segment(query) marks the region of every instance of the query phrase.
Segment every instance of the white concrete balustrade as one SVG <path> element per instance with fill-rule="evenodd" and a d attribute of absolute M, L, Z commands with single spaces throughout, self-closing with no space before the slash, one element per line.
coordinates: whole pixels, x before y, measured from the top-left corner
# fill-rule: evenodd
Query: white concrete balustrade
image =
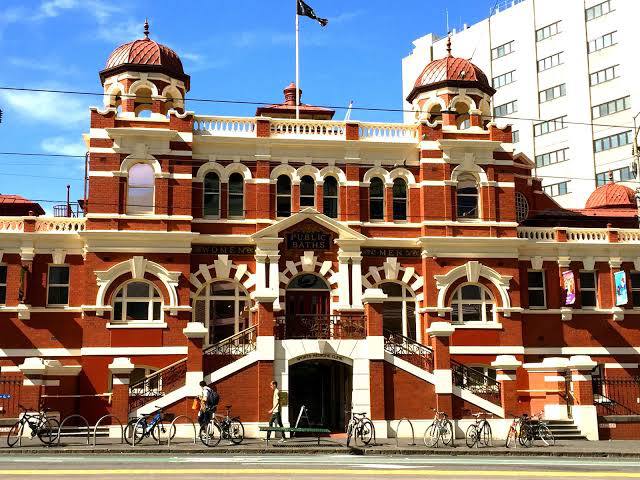
<path fill-rule="evenodd" d="M 194 118 L 194 133 L 198 135 L 226 136 L 235 137 L 255 137 L 256 122 L 255 118 L 239 117 L 225 117 L 203 116 L 198 116 Z"/>
<path fill-rule="evenodd" d="M 341 140 L 345 138 L 345 122 L 339 122 L 316 120 L 305 120 L 271 119 L 271 136 L 282 138 L 306 138 L 337 139 Z"/>
<path fill-rule="evenodd" d="M 364 140 L 384 142 L 415 142 L 417 137 L 417 127 L 413 125 L 380 123 L 361 123 L 359 129 L 359 134 L 360 140 Z"/>
<path fill-rule="evenodd" d="M 518 238 L 533 240 L 538 241 L 555 241 L 556 237 L 555 229 L 551 228 L 529 227 L 518 227 Z"/>
<path fill-rule="evenodd" d="M 0 232 L 22 232 L 24 229 L 24 223 L 22 217 L 0 217 Z"/>
<path fill-rule="evenodd" d="M 86 222 L 85 218 L 51 217 L 0 217 L 0 232 L 5 233 L 10 233 L 14 232 L 19 233 L 24 231 L 25 218 L 35 218 L 35 224 L 34 231 L 40 233 L 74 233 L 84 231 Z"/>
<path fill-rule="evenodd" d="M 567 228 L 562 230 L 566 230 L 566 241 L 569 243 L 596 243 L 609 242 L 608 229 L 598 228 L 587 229 L 583 228 L 577 229 Z M 558 228 L 554 227 L 518 227 L 518 238 L 542 242 L 553 242 L 557 240 L 558 236 Z M 614 229 L 610 231 L 618 232 L 618 243 L 640 243 L 640 229 Z"/>

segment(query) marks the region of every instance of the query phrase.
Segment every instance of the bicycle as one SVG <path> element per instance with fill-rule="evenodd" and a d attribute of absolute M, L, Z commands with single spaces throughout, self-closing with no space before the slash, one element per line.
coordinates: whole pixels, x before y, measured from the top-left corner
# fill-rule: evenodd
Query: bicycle
<path fill-rule="evenodd" d="M 505 442 L 505 447 L 509 448 L 512 446 L 516 446 L 516 442 L 520 442 L 519 437 L 521 429 L 521 426 L 523 422 L 524 415 L 518 417 L 514 417 L 509 429 Z"/>
<path fill-rule="evenodd" d="M 358 413 L 352 412 L 350 420 L 347 427 L 347 447 L 349 446 L 352 436 L 355 440 L 356 444 L 358 439 L 365 445 L 369 445 L 375 438 L 375 429 L 374 425 L 370 419 L 366 417 L 366 413 Z"/>
<path fill-rule="evenodd" d="M 210 422 L 205 426 L 201 428 L 199 434 L 201 442 L 208 447 L 213 447 L 218 445 L 223 438 L 238 446 L 244 439 L 244 427 L 238 416 L 234 417 L 230 417 L 231 406 L 227 405 L 225 416 L 214 414 Z"/>
<path fill-rule="evenodd" d="M 442 412 L 432 409 L 435 413 L 433 422 L 431 424 L 425 431 L 423 438 L 425 445 L 430 448 L 436 447 L 442 438 L 443 445 L 447 445 L 454 446 L 454 436 L 453 425 L 445 412 Z"/>
<path fill-rule="evenodd" d="M 544 444 L 546 446 L 555 446 L 555 438 L 545 422 L 542 420 L 543 414 L 542 411 L 534 416 L 525 416 L 520 432 L 519 439 L 521 444 L 526 447 L 531 447 L 536 439 L 540 439 Z"/>
<path fill-rule="evenodd" d="M 7 443 L 9 447 L 15 446 L 23 435 L 26 425 L 31 429 L 30 438 L 38 437 L 43 444 L 50 445 L 54 443 L 58 438 L 60 424 L 57 419 L 46 415 L 50 409 L 46 408 L 41 409 L 37 414 L 29 413 L 27 408 L 22 405 L 18 405 L 23 412 L 22 417 L 12 426 L 7 435 Z"/>
<path fill-rule="evenodd" d="M 157 410 L 154 414 L 142 415 L 130 419 L 126 425 L 124 433 L 125 441 L 131 445 L 141 443 L 144 438 L 152 436 L 155 441 L 159 442 L 162 435 L 168 433 L 163 422 L 164 416 L 161 408 L 156 406 Z M 172 425 L 169 434 L 170 439 L 174 438 L 176 434 L 176 426 Z"/>
<path fill-rule="evenodd" d="M 469 448 L 473 448 L 475 446 L 491 446 L 492 442 L 492 434 L 491 427 L 487 419 L 488 413 L 484 412 L 480 412 L 478 413 L 472 414 L 476 419 L 474 423 L 469 426 L 466 432 L 466 444 Z M 479 418 L 483 416 L 483 419 Z"/>

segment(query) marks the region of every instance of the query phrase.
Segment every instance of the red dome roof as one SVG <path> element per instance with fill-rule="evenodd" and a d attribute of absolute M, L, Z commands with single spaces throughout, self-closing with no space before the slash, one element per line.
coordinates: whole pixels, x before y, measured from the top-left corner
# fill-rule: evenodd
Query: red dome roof
<path fill-rule="evenodd" d="M 585 206 L 586 209 L 610 208 L 636 208 L 635 192 L 630 188 L 620 184 L 614 183 L 608 183 L 596 189 L 589 197 Z"/>
<path fill-rule="evenodd" d="M 424 69 L 415 82 L 413 90 L 407 99 L 410 102 L 421 92 L 433 90 L 447 85 L 456 87 L 469 88 L 477 88 L 490 95 L 495 94 L 495 91 L 490 84 L 487 77 L 481 69 L 466 59 L 454 57 L 451 54 L 450 40 L 447 47 L 448 53 L 447 57 L 430 62 Z"/>
<path fill-rule="evenodd" d="M 126 70 L 143 71 L 150 71 L 164 73 L 172 77 L 185 81 L 188 89 L 189 76 L 184 73 L 183 65 L 177 53 L 168 47 L 158 43 L 148 37 L 148 23 L 145 22 L 145 38 L 136 40 L 122 45 L 116 48 L 111 54 L 108 59 L 104 70 L 100 72 L 100 77 L 103 82 L 108 77 Z"/>

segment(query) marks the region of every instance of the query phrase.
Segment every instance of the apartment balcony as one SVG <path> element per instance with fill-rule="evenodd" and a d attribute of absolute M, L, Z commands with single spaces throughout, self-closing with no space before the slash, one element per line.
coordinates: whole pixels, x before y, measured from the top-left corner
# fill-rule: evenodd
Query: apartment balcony
<path fill-rule="evenodd" d="M 300 314 L 284 317 L 276 317 L 276 339 L 280 340 L 293 339 L 317 339 L 332 340 L 355 339 L 364 339 L 366 336 L 366 320 L 364 314 L 341 314 L 337 315 L 321 314 L 311 315 Z"/>

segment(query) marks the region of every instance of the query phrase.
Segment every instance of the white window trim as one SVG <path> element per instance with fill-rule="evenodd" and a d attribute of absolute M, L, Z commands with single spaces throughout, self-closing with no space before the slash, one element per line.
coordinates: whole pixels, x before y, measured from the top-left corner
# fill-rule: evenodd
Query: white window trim
<path fill-rule="evenodd" d="M 340 200 L 339 202 L 340 196 L 340 184 L 339 179 L 332 175 L 325 177 L 322 187 L 323 189 L 323 213 L 324 211 L 324 199 L 335 199 L 336 203 L 336 215 L 335 219 L 338 219 L 340 216 Z M 326 183 L 327 178 L 333 178 L 336 182 L 336 195 L 334 196 L 329 195 L 329 196 L 325 195 L 324 186 Z M 324 214 L 326 215 L 326 211 Z"/>
<path fill-rule="evenodd" d="M 634 310 L 640 310 L 640 304 L 636 305 L 633 301 L 633 292 L 640 292 L 640 283 L 636 286 L 634 286 L 631 275 L 634 274 L 640 275 L 640 271 L 636 270 L 632 270 L 630 271 L 629 272 L 629 282 L 631 286 L 631 294 L 630 301 Z"/>
<path fill-rule="evenodd" d="M 202 181 L 202 187 L 203 191 L 202 198 L 202 217 L 206 219 L 221 219 L 221 209 L 222 187 L 222 181 L 218 172 L 213 170 L 206 173 Z M 209 175 L 216 175 L 218 178 L 218 193 L 217 191 L 218 199 L 218 215 L 205 215 L 205 203 L 206 195 L 207 191 L 205 187 L 206 183 L 206 177 Z"/>
<path fill-rule="evenodd" d="M 368 198 L 369 221 L 373 223 L 378 223 L 385 222 L 386 212 L 386 198 L 385 200 L 386 187 L 385 180 L 380 177 L 374 177 L 370 179 L 369 186 L 369 200 Z M 371 200 L 378 200 L 382 199 L 382 219 L 373 219 L 371 215 Z M 371 192 L 371 181 L 375 178 L 380 180 L 382 184 L 382 197 L 372 197 Z"/>
<path fill-rule="evenodd" d="M 303 175 L 300 180 L 300 184 L 299 189 L 300 187 L 299 202 L 301 209 L 306 208 L 315 208 L 317 203 L 317 185 L 315 179 L 310 175 Z M 302 195 L 302 178 L 307 177 L 311 178 L 313 185 L 313 195 Z M 313 205 L 302 205 L 302 198 L 308 199 L 313 197 Z"/>
<path fill-rule="evenodd" d="M 541 273 L 542 277 L 542 287 L 532 287 L 528 284 L 527 292 L 534 291 L 542 291 L 543 295 L 544 305 L 542 306 L 532 306 L 530 303 L 530 294 L 528 298 L 529 302 L 529 309 L 536 310 L 547 310 L 546 295 L 546 279 L 545 270 L 528 269 L 527 273 L 533 272 L 537 273 Z"/>
<path fill-rule="evenodd" d="M 407 316 L 407 306 L 408 302 L 412 302 L 414 305 L 414 317 L 416 337 L 416 341 L 421 341 L 419 306 L 415 295 L 411 288 L 400 282 L 394 281 L 382 281 L 375 288 L 382 288 L 382 285 L 387 284 L 395 284 L 402 287 L 402 294 L 400 297 L 392 296 L 385 298 L 384 302 L 402 302 L 402 335 L 409 338 L 408 331 L 408 323 L 410 319 Z"/>
<path fill-rule="evenodd" d="M 293 182 L 290 177 L 284 174 L 280 174 L 276 179 L 275 184 L 275 213 L 276 219 L 283 219 L 289 217 L 283 216 L 278 216 L 278 202 L 279 198 L 289 198 L 289 205 L 290 215 L 293 214 Z M 278 179 L 281 176 L 287 176 L 290 182 L 289 187 L 290 191 L 288 194 L 284 194 L 278 193 Z"/>
<path fill-rule="evenodd" d="M 578 275 L 582 275 L 584 273 L 591 273 L 594 278 L 594 288 L 583 288 L 581 280 L 580 283 L 580 304 L 582 309 L 587 310 L 595 310 L 599 308 L 598 287 L 598 279 L 597 270 L 580 270 Z M 596 306 L 584 306 L 583 301 L 583 295 L 582 295 L 584 291 L 590 292 L 594 292 L 596 302 Z"/>
<path fill-rule="evenodd" d="M 245 189 L 246 183 L 243 175 L 239 172 L 232 172 L 229 176 L 227 184 L 227 219 L 245 219 L 246 197 L 246 193 Z M 232 175 L 236 174 L 242 177 L 242 215 L 239 216 L 230 214 L 231 197 L 232 195 L 230 186 L 231 184 L 230 180 Z M 237 193 L 233 195 L 238 195 Z"/>
<path fill-rule="evenodd" d="M 138 162 L 131 165 L 127 171 L 126 200 L 125 210 L 127 215 L 131 215 L 146 216 L 155 214 L 156 200 L 156 173 L 152 165 L 147 162 Z M 147 212 L 130 211 L 129 205 L 129 201 L 130 191 L 131 188 L 153 188 L 151 211 Z M 130 180 L 129 173 L 131 169 L 138 165 L 146 165 L 153 170 L 153 184 L 148 186 L 136 186 L 132 187 L 130 184 Z M 143 207 L 141 205 L 133 205 L 134 209 Z"/>
<path fill-rule="evenodd" d="M 70 268 L 68 264 L 49 264 L 47 271 L 47 283 L 46 296 L 47 294 L 46 305 L 48 307 L 61 307 L 69 305 L 70 293 L 70 287 L 71 275 Z M 50 273 L 52 268 L 61 267 L 66 267 L 68 271 L 69 277 L 69 283 L 65 284 L 54 284 L 50 283 Z M 67 302 L 58 304 L 59 303 L 49 303 L 49 291 L 50 287 L 67 287 Z"/>
<path fill-rule="evenodd" d="M 495 299 L 489 290 L 482 284 L 470 282 L 465 282 L 458 286 L 451 296 L 450 307 L 458 309 L 458 321 L 453 322 L 453 310 L 452 313 L 452 325 L 457 326 L 455 327 L 466 325 L 476 325 L 480 326 L 485 325 L 501 325 L 497 320 L 497 316 Z M 463 287 L 469 285 L 478 287 L 489 297 L 488 300 L 484 298 L 480 300 L 463 300 L 459 298 Z M 463 302 L 465 304 L 482 305 L 481 314 L 482 320 L 478 321 L 464 321 L 462 306 Z M 492 318 L 487 320 L 486 310 L 486 306 L 489 302 L 492 306 L 491 314 Z"/>
<path fill-rule="evenodd" d="M 124 283 L 114 290 L 113 297 L 111 304 L 112 309 L 111 314 L 111 326 L 117 326 L 122 325 L 135 327 L 142 325 L 148 325 L 160 328 L 162 324 L 167 325 L 164 321 L 164 300 L 161 292 L 155 284 L 145 279 L 132 279 Z M 126 303 L 133 302 L 143 302 L 146 300 L 148 303 L 148 318 L 145 320 L 126 320 Z M 126 287 L 133 283 L 146 283 L 153 289 L 158 291 L 160 297 L 154 297 L 152 292 L 147 298 L 143 297 L 128 297 L 126 293 Z M 122 320 L 117 320 L 114 318 L 115 314 L 115 303 L 122 302 L 122 311 L 121 309 Z M 153 303 L 160 303 L 160 319 L 153 319 Z M 120 299 L 115 296 L 122 290 L 123 295 Z"/>

